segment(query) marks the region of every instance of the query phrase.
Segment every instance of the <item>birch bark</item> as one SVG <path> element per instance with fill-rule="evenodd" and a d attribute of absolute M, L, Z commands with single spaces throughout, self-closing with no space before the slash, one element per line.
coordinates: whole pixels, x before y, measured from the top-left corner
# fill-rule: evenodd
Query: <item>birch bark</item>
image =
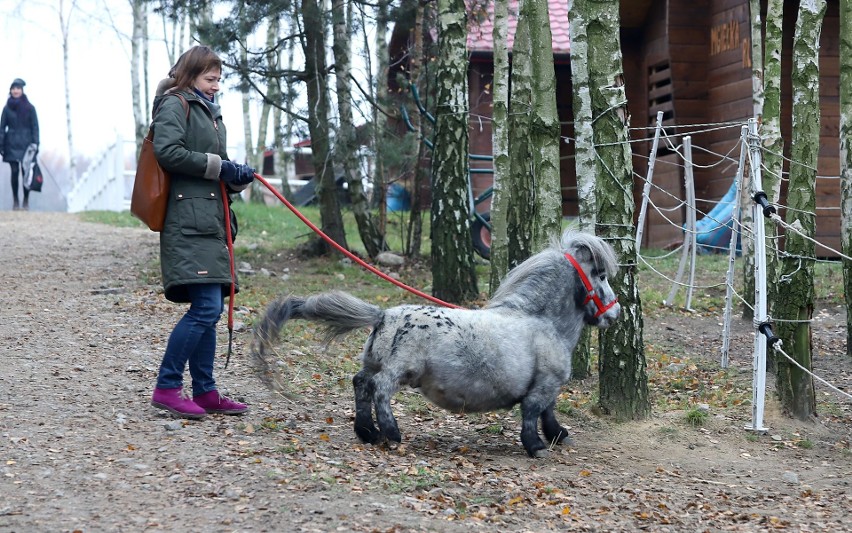
<path fill-rule="evenodd" d="M 623 76 L 620 36 L 619 0 L 576 0 L 574 6 L 587 19 L 589 83 L 595 147 L 598 153 L 597 194 L 598 235 L 607 240 L 614 248 L 620 263 L 620 270 L 610 281 L 622 307 L 622 316 L 612 327 L 601 331 L 599 339 L 600 351 L 600 407 L 620 420 L 645 418 L 650 412 L 650 406 L 642 330 L 643 324 L 641 303 L 636 282 L 637 260 L 633 222 L 634 207 L 631 151 L 628 141 L 628 111 Z"/>
<path fill-rule="evenodd" d="M 791 159 L 798 164 L 791 165 L 787 199 L 786 222 L 795 227 L 804 235 L 813 238 L 815 231 L 815 197 L 816 169 L 819 151 L 820 118 L 819 97 L 819 45 L 822 23 L 826 9 L 826 0 L 801 0 L 793 45 L 792 85 L 793 90 L 792 137 L 797 141 L 791 145 Z M 787 230 L 785 236 L 785 253 L 781 261 L 776 304 L 777 332 L 787 353 L 807 370 L 812 368 L 811 320 L 813 316 L 814 298 L 813 258 L 815 254 L 815 245 L 797 232 Z M 776 389 L 785 410 L 799 419 L 808 420 L 816 414 L 813 378 L 784 358 L 778 357 L 776 361 Z"/>
<path fill-rule="evenodd" d="M 470 211 L 467 182 L 469 148 L 468 123 L 469 116 L 467 75 L 468 67 L 466 48 L 467 24 L 464 0 L 438 0 L 439 42 L 436 107 L 436 124 L 432 168 L 432 201 L 431 210 L 433 295 L 448 302 L 458 303 L 475 298 L 478 294 L 472 242 L 470 236 Z"/>

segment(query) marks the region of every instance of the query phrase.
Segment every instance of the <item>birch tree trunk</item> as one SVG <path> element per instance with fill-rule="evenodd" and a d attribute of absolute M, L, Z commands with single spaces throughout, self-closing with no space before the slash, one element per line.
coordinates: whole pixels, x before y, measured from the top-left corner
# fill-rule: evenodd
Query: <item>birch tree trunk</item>
<path fill-rule="evenodd" d="M 385 235 L 386 217 L 386 197 L 387 177 L 384 136 L 387 125 L 387 121 L 384 115 L 380 113 L 378 107 L 386 105 L 388 97 L 388 81 L 389 55 L 387 39 L 387 30 L 389 18 L 388 7 L 389 0 L 377 0 L 376 5 L 375 58 L 376 65 L 375 92 L 375 98 L 378 105 L 373 107 L 375 163 L 375 170 L 373 178 L 373 193 L 371 201 L 373 206 L 379 209 L 378 231 Z"/>
<path fill-rule="evenodd" d="M 592 123 L 591 99 L 589 89 L 589 79 L 587 22 L 581 9 L 575 9 L 573 0 L 568 1 L 568 11 L 570 18 L 571 65 L 573 94 L 575 163 L 578 198 L 578 225 L 580 230 L 594 234 L 597 216 L 596 189 L 596 180 L 597 170 Z M 592 362 L 590 346 L 590 331 L 587 327 L 582 334 L 572 358 L 572 377 L 583 380 L 592 374 Z"/>
<path fill-rule="evenodd" d="M 797 140 L 791 147 L 791 159 L 798 164 L 791 165 L 787 201 L 786 221 L 805 235 L 813 238 L 815 231 L 815 197 L 816 169 L 819 151 L 820 116 L 819 99 L 819 41 L 826 4 L 825 0 L 801 0 L 794 41 L 792 74 L 793 94 L 792 137 Z M 814 299 L 813 258 L 815 254 L 815 244 L 793 231 L 787 230 L 785 236 L 785 255 L 780 264 L 782 275 L 777 296 L 776 315 L 779 320 L 777 332 L 787 353 L 806 369 L 812 369 L 811 320 L 813 315 Z M 811 376 L 790 363 L 786 358 L 778 357 L 776 361 L 776 387 L 784 409 L 797 418 L 807 420 L 816 414 L 813 380 Z"/>
<path fill-rule="evenodd" d="M 559 150 L 560 126 L 556 102 L 556 89 L 551 28 L 547 2 L 530 1 L 522 3 L 521 16 L 529 17 L 533 82 L 532 101 L 532 114 L 530 126 L 530 141 L 536 149 L 532 151 L 533 161 L 533 177 L 535 189 L 535 218 L 533 240 L 533 250 L 537 252 L 547 247 L 552 238 L 557 238 L 561 235 L 562 206 Z"/>
<path fill-rule="evenodd" d="M 620 271 L 610 280 L 622 307 L 622 317 L 611 327 L 600 332 L 600 407 L 620 420 L 645 418 L 650 412 L 650 407 L 642 331 L 643 325 L 641 303 L 636 282 L 637 256 L 633 223 L 634 210 L 631 151 L 628 141 L 627 104 L 623 78 L 620 38 L 619 0 L 575 0 L 574 7 L 587 22 L 589 83 L 593 120 L 594 140 L 599 158 L 600 170 L 597 183 L 598 213 L 598 234 L 612 245 L 619 259 Z"/>
<path fill-rule="evenodd" d="M 416 132 L 416 156 L 412 182 L 410 215 L 405 250 L 410 257 L 419 257 L 422 244 L 422 213 L 421 206 L 423 202 L 422 193 L 425 183 L 428 178 L 429 156 L 426 145 L 418 139 L 428 138 L 427 125 L 418 112 L 414 113 L 412 118 Z M 426 23 L 426 11 L 430 4 L 425 0 L 413 0 L 416 4 L 415 11 L 415 18 L 409 64 L 409 83 L 420 91 L 420 95 L 428 93 L 423 88 L 421 77 L 424 60 L 424 35 L 429 33 L 423 28 Z"/>
<path fill-rule="evenodd" d="M 841 176 L 841 231 L 842 253 L 848 257 L 852 257 L 852 66 L 852 0 L 840 0 L 840 84 L 839 88 L 840 110 L 840 154 Z M 852 356 L 852 260 L 843 258 L 843 267 L 845 295 L 847 311 L 847 356 Z"/>
<path fill-rule="evenodd" d="M 141 48 L 142 72 L 142 79 L 144 91 L 142 99 L 143 103 L 143 115 L 147 120 L 151 115 L 152 112 L 150 107 L 152 103 L 152 99 L 149 93 L 150 82 L 149 77 L 149 36 L 148 11 L 146 7 L 142 23 L 142 44 Z"/>
<path fill-rule="evenodd" d="M 147 16 L 147 4 L 142 0 L 132 0 L 130 4 L 133 24 L 131 36 L 131 92 L 135 129 L 134 141 L 136 148 L 136 160 L 140 152 L 143 140 L 146 135 L 151 118 L 146 114 L 140 89 L 143 85 L 140 73 L 143 65 L 142 53 L 144 44 L 143 38 L 144 30 L 144 21 Z"/>
<path fill-rule="evenodd" d="M 432 168 L 432 205 L 431 210 L 433 295 L 448 302 L 458 303 L 475 298 L 478 294 L 472 242 L 470 236 L 470 209 L 467 190 L 468 152 L 468 91 L 467 74 L 468 66 L 466 48 L 467 23 L 464 0 L 438 0 L 439 34 L 436 128 Z"/>
<path fill-rule="evenodd" d="M 750 52 L 751 52 L 753 116 L 759 120 L 763 115 L 764 97 L 764 71 L 763 48 L 763 25 L 761 13 L 761 0 L 749 0 L 750 20 L 750 37 L 751 43 Z"/>
<path fill-rule="evenodd" d="M 274 177 L 280 181 L 279 190 L 289 202 L 293 200 L 293 193 L 289 183 L 290 175 L 289 165 L 291 160 L 290 152 L 285 148 L 291 139 L 292 129 L 292 118 L 289 114 L 285 117 L 281 109 L 277 105 L 272 112 L 273 117 Z M 296 39 L 289 39 L 284 51 L 277 47 L 267 52 L 267 66 L 272 72 L 281 68 L 281 53 L 287 53 L 287 63 L 284 70 L 291 70 L 293 65 L 294 45 Z M 274 102 L 280 102 L 282 107 L 291 108 L 293 99 L 293 91 L 288 87 L 287 91 L 282 90 L 282 77 L 272 75 L 269 79 L 269 98 Z M 280 34 L 280 18 L 276 17 L 269 21 L 270 27 L 269 31 L 275 35 L 277 39 Z"/>
<path fill-rule="evenodd" d="M 250 166 L 256 169 L 257 173 L 262 174 L 267 143 L 268 129 L 269 122 L 272 106 L 265 99 L 262 104 L 258 125 L 257 141 L 253 152 L 253 156 L 249 161 Z M 250 187 L 251 191 L 250 200 L 253 203 L 263 203 L 264 199 L 263 192 L 265 188 L 259 181 L 253 181 Z M 267 78 L 267 85 L 273 85 L 272 81 Z"/>
<path fill-rule="evenodd" d="M 530 133 L 533 108 L 533 72 L 531 52 L 530 21 L 528 17 L 519 15 L 517 23 L 512 53 L 509 129 L 510 175 L 504 187 L 505 195 L 512 200 L 508 204 L 505 212 L 506 224 L 506 252 L 508 269 L 515 267 L 534 253 L 535 189 L 533 178 L 533 160 Z"/>
<path fill-rule="evenodd" d="M 69 157 L 69 174 L 73 184 L 77 179 L 77 174 L 73 140 L 71 110 L 69 67 L 69 39 L 71 20 L 76 8 L 76 0 L 70 0 L 70 7 L 66 10 L 66 0 L 60 0 L 58 10 L 61 35 L 63 66 L 63 76 L 65 84 L 64 90 L 67 134 L 67 142 Z"/>
<path fill-rule="evenodd" d="M 334 173 L 329 151 L 329 120 L 328 71 L 325 58 L 326 26 L 317 0 L 303 0 L 301 8 L 304 35 L 305 77 L 309 118 L 308 124 L 311 140 L 312 160 L 316 195 L 319 203 L 322 231 L 338 244 L 348 249 L 341 212 L 337 198 Z M 313 241 L 317 252 L 326 253 L 332 249 L 324 241 L 317 239 Z"/>
<path fill-rule="evenodd" d="M 763 141 L 763 158 L 764 169 L 761 176 L 762 185 L 769 201 L 776 204 L 780 198 L 781 178 L 783 170 L 783 140 L 781 132 L 781 72 L 782 28 L 784 0 L 769 0 L 766 21 L 766 31 L 765 54 L 763 64 L 764 84 L 763 107 L 761 134 Z M 777 226 L 770 220 L 764 219 L 767 242 L 775 244 L 766 247 L 767 291 L 767 311 L 771 314 L 773 301 L 776 301 L 779 289 L 776 282 L 779 265 L 777 250 Z"/>
<path fill-rule="evenodd" d="M 246 152 L 246 161 L 251 165 L 255 158 L 255 151 L 252 132 L 251 120 L 250 116 L 251 106 L 250 95 L 247 87 L 241 90 L 241 98 L 244 138 L 244 144 Z M 248 55 L 247 47 L 242 47 L 240 54 L 240 58 L 241 76 L 248 76 Z M 249 200 L 254 194 L 253 187 L 249 192 Z"/>
<path fill-rule="evenodd" d="M 377 230 L 371 217 L 367 198 L 364 192 L 361 173 L 356 156 L 357 147 L 351 99 L 351 62 L 350 49 L 351 19 L 351 1 L 341 0 L 332 0 L 333 48 L 335 63 L 335 74 L 339 120 L 339 126 L 336 138 L 335 159 L 342 169 L 347 183 L 351 205 L 361 240 L 369 257 L 374 258 L 385 249 L 383 237 Z"/>
<path fill-rule="evenodd" d="M 492 127 L 493 179 L 493 194 L 491 199 L 490 218 L 492 237 L 490 259 L 490 294 L 493 294 L 508 271 L 506 212 L 509 204 L 509 196 L 503 193 L 503 182 L 510 178 L 508 113 L 509 107 L 509 65 L 507 41 L 508 29 L 508 0 L 495 0 L 494 7 L 493 40 L 494 57 Z"/>

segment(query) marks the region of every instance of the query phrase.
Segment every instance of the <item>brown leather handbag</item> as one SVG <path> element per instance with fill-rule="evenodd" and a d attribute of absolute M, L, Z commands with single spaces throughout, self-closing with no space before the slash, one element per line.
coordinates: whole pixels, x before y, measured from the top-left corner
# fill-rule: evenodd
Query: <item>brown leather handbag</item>
<path fill-rule="evenodd" d="M 170 175 L 160 165 L 154 153 L 153 140 L 154 132 L 152 124 L 143 142 L 136 170 L 130 208 L 131 214 L 147 225 L 151 231 L 159 232 L 163 230 L 170 185 Z M 188 103 L 182 95 L 178 94 L 186 113 L 187 121 L 189 117 L 189 108 Z"/>

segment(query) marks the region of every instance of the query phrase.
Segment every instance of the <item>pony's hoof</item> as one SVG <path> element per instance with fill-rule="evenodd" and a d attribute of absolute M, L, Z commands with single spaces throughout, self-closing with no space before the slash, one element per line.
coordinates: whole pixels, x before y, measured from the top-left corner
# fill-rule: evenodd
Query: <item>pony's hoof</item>
<path fill-rule="evenodd" d="M 566 430 L 562 429 L 554 439 L 548 439 L 554 444 L 572 445 L 573 441 Z"/>
<path fill-rule="evenodd" d="M 376 445 L 382 441 L 382 435 L 378 430 L 374 428 L 356 427 L 355 432 L 358 437 L 363 443 Z"/>
<path fill-rule="evenodd" d="M 539 442 L 534 444 L 530 446 L 525 446 L 525 449 L 529 457 L 534 458 L 545 457 L 547 456 L 548 448 L 544 442 L 539 441 Z"/>
<path fill-rule="evenodd" d="M 547 458 L 550 454 L 549 450 L 545 448 L 535 451 L 530 455 L 534 458 L 541 459 Z"/>
<path fill-rule="evenodd" d="M 395 428 L 391 430 L 383 433 L 389 442 L 394 442 L 398 444 L 401 443 L 402 438 L 399 430 Z"/>

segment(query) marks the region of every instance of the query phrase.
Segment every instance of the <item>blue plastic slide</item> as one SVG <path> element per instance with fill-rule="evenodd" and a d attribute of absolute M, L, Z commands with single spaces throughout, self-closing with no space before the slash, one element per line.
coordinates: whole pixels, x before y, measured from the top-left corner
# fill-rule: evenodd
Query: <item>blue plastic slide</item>
<path fill-rule="evenodd" d="M 736 180 L 733 180 L 732 184 L 727 192 L 714 208 L 701 219 L 696 222 L 696 238 L 699 252 L 708 253 L 728 252 L 733 224 L 733 215 L 736 202 L 737 186 Z M 741 251 L 740 240 L 738 236 L 737 243 L 737 252 Z"/>

